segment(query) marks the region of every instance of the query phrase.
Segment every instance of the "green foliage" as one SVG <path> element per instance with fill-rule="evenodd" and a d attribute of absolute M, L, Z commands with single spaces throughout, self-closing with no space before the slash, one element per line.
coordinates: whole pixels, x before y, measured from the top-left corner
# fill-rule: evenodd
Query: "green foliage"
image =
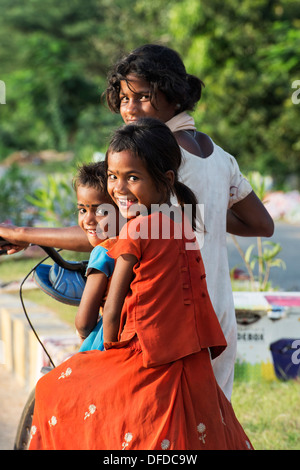
<path fill-rule="evenodd" d="M 32 190 L 32 181 L 30 176 L 25 174 L 15 165 L 13 165 L 0 177 L 0 206 L 1 222 L 5 221 L 9 221 L 17 225 L 27 224 L 30 225 L 35 215 L 34 213 L 26 202 L 24 196 L 26 194 L 30 194 Z"/>
<path fill-rule="evenodd" d="M 166 16 L 160 21 L 160 6 L 162 2 L 157 0 L 150 7 L 147 1 L 125 0 L 88 0 L 84 2 L 77 0 L 70 2 L 55 0 L 17 0 L 13 2 L 9 0 L 0 0 L 0 47 L 1 79 L 7 84 L 7 104 L 0 109 L 0 161 L 10 151 L 24 149 L 34 151 L 47 148 L 54 148 L 61 151 L 78 149 L 82 142 L 84 132 L 85 145 L 88 143 L 103 148 L 110 130 L 121 120 L 104 117 L 110 113 L 101 103 L 101 96 L 106 87 L 106 77 L 108 69 L 122 51 L 127 51 L 145 41 L 153 41 L 160 35 Z"/>
<path fill-rule="evenodd" d="M 282 259 L 278 258 L 278 254 L 282 251 L 281 244 L 270 241 L 262 241 L 261 237 L 256 237 L 256 244 L 252 244 L 243 252 L 238 241 L 236 236 L 230 235 L 245 264 L 250 280 L 250 286 L 253 291 L 267 291 L 270 287 L 268 281 L 269 281 L 270 271 L 272 267 L 277 267 L 282 269 L 286 269 L 286 265 Z M 248 174 L 248 179 L 253 189 L 262 202 L 264 201 L 266 196 L 266 187 L 265 178 L 255 172 L 253 172 Z M 253 273 L 257 265 L 258 267 L 258 272 L 257 276 Z M 257 254 L 253 253 L 255 248 L 257 249 Z"/>
<path fill-rule="evenodd" d="M 276 258 L 282 249 L 280 244 L 278 243 L 267 241 L 261 241 L 260 236 L 257 239 L 257 243 L 258 255 L 253 255 L 252 251 L 255 246 L 254 244 L 249 246 L 245 254 L 245 261 L 247 266 L 250 266 L 251 278 L 255 278 L 253 273 L 257 263 L 258 265 L 258 275 L 257 280 L 258 286 L 258 290 L 263 291 L 267 290 L 270 271 L 271 267 L 278 267 L 284 269 L 287 267 L 282 259 Z"/>
<path fill-rule="evenodd" d="M 105 148 L 110 131 L 122 122 L 119 116 L 113 116 L 102 103 L 101 96 L 106 86 L 106 75 L 111 65 L 121 54 L 147 42 L 160 42 L 176 49 L 181 53 L 188 71 L 197 75 L 206 83 L 203 96 L 195 112 L 196 123 L 202 131 L 208 133 L 215 142 L 237 157 L 243 171 L 257 170 L 263 174 L 271 174 L 280 185 L 289 174 L 300 175 L 300 139 L 297 125 L 300 105 L 292 101 L 293 83 L 300 79 L 300 65 L 297 53 L 300 49 L 300 25 L 297 0 L 229 0 L 225 2 L 217 0 L 93 0 L 68 2 L 56 0 L 0 0 L 0 79 L 6 83 L 6 105 L 0 106 L 0 160 L 13 150 L 23 149 L 36 151 L 47 148 L 80 152 L 81 146 L 91 145 L 101 150 Z"/>
<path fill-rule="evenodd" d="M 46 222 L 53 227 L 62 227 L 77 224 L 75 208 L 75 195 L 71 185 L 72 177 L 71 175 L 59 175 L 49 175 L 45 178 L 43 183 L 35 190 L 33 196 L 27 195 L 26 200 L 33 206 L 37 208 L 39 218 Z"/>
<path fill-rule="evenodd" d="M 300 48 L 300 25 L 298 12 L 299 4 L 294 0 L 273 1 L 259 0 L 231 0 L 224 2 L 217 0 L 187 0 L 174 3 L 170 26 L 177 48 L 183 55 L 189 70 L 202 78 L 206 86 L 202 101 L 195 114 L 197 122 L 214 140 L 238 158 L 243 170 L 248 171 L 256 169 L 264 174 L 272 174 L 278 183 L 282 182 L 287 175 L 292 173 L 300 175 L 300 140 L 297 123 L 300 107 L 292 102 L 292 82 L 300 77 L 300 64 L 297 52 Z"/>

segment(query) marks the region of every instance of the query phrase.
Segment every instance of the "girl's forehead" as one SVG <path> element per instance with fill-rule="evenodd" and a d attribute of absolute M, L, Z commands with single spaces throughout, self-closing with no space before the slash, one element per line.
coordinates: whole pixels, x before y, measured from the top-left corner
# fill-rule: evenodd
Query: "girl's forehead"
<path fill-rule="evenodd" d="M 124 150 L 118 151 L 113 150 L 109 151 L 107 157 L 108 169 L 109 171 L 112 166 L 117 168 L 119 167 L 130 166 L 134 165 L 135 166 L 139 165 L 139 159 L 132 150 L 128 149 Z"/>
<path fill-rule="evenodd" d="M 80 200 L 88 202 L 87 201 L 92 205 L 93 205 L 101 203 L 108 200 L 109 198 L 108 194 L 104 191 L 99 188 L 88 186 L 83 185 L 79 185 L 77 188 L 77 197 L 78 203 Z"/>
<path fill-rule="evenodd" d="M 130 74 L 126 76 L 126 79 L 120 81 L 120 87 L 121 91 L 128 90 L 134 93 L 137 93 L 141 91 L 148 91 L 150 88 L 150 83 L 142 77 L 138 77 L 137 75 Z"/>

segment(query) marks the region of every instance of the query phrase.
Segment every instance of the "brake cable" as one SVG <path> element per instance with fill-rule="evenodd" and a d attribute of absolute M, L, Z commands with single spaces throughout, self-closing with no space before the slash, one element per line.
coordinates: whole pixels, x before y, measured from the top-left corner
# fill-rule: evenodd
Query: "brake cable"
<path fill-rule="evenodd" d="M 20 285 L 19 292 L 21 302 L 25 316 L 29 324 L 29 325 L 38 341 L 49 360 L 51 365 L 55 368 L 55 365 L 50 355 L 46 349 L 46 348 L 41 340 L 32 323 L 27 313 L 23 299 L 23 293 L 22 288 L 25 282 L 28 278 L 35 270 L 38 266 L 48 259 L 51 256 L 46 256 L 46 257 L 37 263 L 29 272 L 25 277 L 21 283 Z M 57 250 L 60 251 L 62 250 Z"/>

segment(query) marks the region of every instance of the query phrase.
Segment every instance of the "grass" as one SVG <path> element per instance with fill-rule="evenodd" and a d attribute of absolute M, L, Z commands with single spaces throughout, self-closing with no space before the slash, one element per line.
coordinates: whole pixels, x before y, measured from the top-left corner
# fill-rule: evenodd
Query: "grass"
<path fill-rule="evenodd" d="M 233 389 L 232 402 L 236 415 L 246 432 L 253 445 L 256 450 L 300 450 L 300 381 L 292 380 L 284 382 L 278 380 L 269 382 L 262 379 L 258 379 L 250 382 L 236 380 Z"/>
<path fill-rule="evenodd" d="M 291 380 L 284 382 L 277 380 L 266 380 L 257 374 L 247 379 L 237 375 L 233 389 L 232 402 L 236 415 L 256 450 L 300 450 L 300 381 Z M 63 320 L 74 326 L 74 319 L 77 308 L 59 303 L 39 290 L 24 291 L 25 306 L 27 299 L 47 307 L 56 313 Z M 35 264 L 35 260 L 10 257 L 0 259 L 0 280 L 5 282 L 22 279 Z"/>
<path fill-rule="evenodd" d="M 0 258 L 0 281 L 5 282 L 10 282 L 24 278 L 27 273 L 32 269 L 38 260 L 18 258 L 16 255 L 10 257 L 6 256 Z"/>

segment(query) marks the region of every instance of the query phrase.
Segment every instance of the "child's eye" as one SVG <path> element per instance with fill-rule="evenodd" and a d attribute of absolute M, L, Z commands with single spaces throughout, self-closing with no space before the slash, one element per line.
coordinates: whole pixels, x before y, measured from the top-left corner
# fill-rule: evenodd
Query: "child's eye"
<path fill-rule="evenodd" d="M 107 176 L 108 180 L 112 181 L 116 179 L 116 176 L 112 174 L 108 174 Z"/>
<path fill-rule="evenodd" d="M 140 96 L 140 101 L 149 101 L 150 97 L 150 96 L 149 94 L 145 94 Z"/>
<path fill-rule="evenodd" d="M 132 176 L 129 176 L 128 180 L 129 178 L 129 181 L 137 181 L 138 179 L 138 177 L 134 175 L 130 175 Z"/>
<path fill-rule="evenodd" d="M 96 210 L 95 214 L 96 216 L 100 216 L 103 217 L 108 215 L 108 211 L 103 209 L 103 207 L 102 209 L 100 205 Z"/>
<path fill-rule="evenodd" d="M 76 211 L 78 214 L 84 214 L 86 211 L 86 209 L 84 208 L 78 207 Z"/>

